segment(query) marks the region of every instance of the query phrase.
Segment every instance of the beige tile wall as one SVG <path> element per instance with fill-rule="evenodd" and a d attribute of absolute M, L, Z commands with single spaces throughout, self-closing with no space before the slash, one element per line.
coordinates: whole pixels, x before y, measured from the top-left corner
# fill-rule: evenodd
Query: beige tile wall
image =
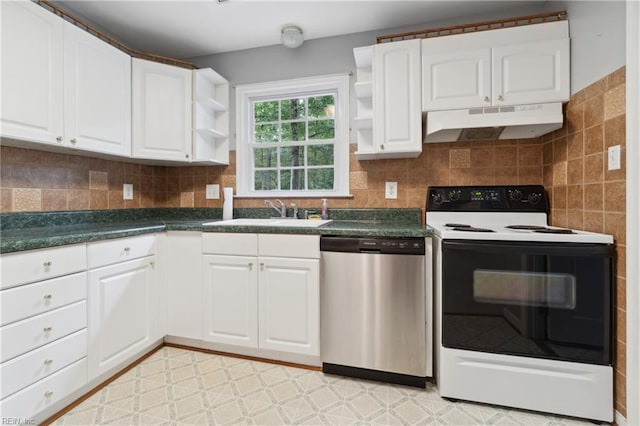
<path fill-rule="evenodd" d="M 626 413 L 625 374 L 626 337 L 625 332 L 625 163 L 620 171 L 606 171 L 606 147 L 618 144 L 622 145 L 622 159 L 625 154 L 625 140 L 624 67 L 574 95 L 566 108 L 566 125 L 560 130 L 542 138 L 527 140 L 426 144 L 420 157 L 413 159 L 358 161 L 353 153 L 356 147 L 351 145 L 350 164 L 350 187 L 353 198 L 329 199 L 329 207 L 403 207 L 424 208 L 426 188 L 432 185 L 545 184 L 552 199 L 552 224 L 613 234 L 618 246 L 616 407 L 622 414 Z M 50 153 L 3 146 L 0 151 L 0 212 L 162 207 L 221 207 L 222 200 L 205 200 L 205 183 L 236 187 L 235 152 L 230 152 L 230 166 L 167 167 L 143 165 L 64 154 Z M 386 181 L 398 182 L 398 200 L 384 200 L 384 187 Z M 236 199 L 236 207 L 263 207 L 263 199 Z M 122 183 L 134 183 L 134 200 L 122 201 Z M 295 199 L 300 208 L 320 207 L 320 199 Z"/>
<path fill-rule="evenodd" d="M 566 124 L 561 130 L 543 137 L 543 181 L 552 199 L 552 210 L 551 223 L 555 225 L 596 232 L 602 232 L 613 235 L 617 246 L 616 360 L 615 382 L 616 388 L 616 408 L 621 414 L 626 415 L 626 227 L 626 213 L 625 194 L 626 188 L 625 153 L 625 69 L 624 67 L 575 94 L 566 106 Z M 615 145 L 621 145 L 622 169 L 613 171 L 607 170 L 607 148 Z"/>

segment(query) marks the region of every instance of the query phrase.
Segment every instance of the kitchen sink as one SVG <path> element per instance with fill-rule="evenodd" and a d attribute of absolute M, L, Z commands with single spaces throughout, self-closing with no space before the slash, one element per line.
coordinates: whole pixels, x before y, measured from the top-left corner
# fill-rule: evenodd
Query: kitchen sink
<path fill-rule="evenodd" d="M 325 220 L 309 219 L 277 218 L 258 219 L 256 218 L 241 218 L 237 219 L 233 219 L 224 221 L 209 222 L 202 224 L 205 226 L 253 226 L 276 227 L 298 227 L 313 228 L 322 226 L 333 221 L 332 219 Z"/>

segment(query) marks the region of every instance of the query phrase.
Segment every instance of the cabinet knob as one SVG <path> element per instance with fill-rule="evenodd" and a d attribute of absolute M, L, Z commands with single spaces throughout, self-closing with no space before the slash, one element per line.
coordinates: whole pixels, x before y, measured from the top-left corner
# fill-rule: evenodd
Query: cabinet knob
<path fill-rule="evenodd" d="M 46 326 L 48 327 L 44 327 L 43 330 L 46 333 L 48 333 L 52 331 L 52 327 L 50 326 Z"/>
<path fill-rule="evenodd" d="M 52 299 L 52 294 L 46 294 L 43 296 L 44 300 L 47 300 L 48 301 Z"/>
<path fill-rule="evenodd" d="M 381 144 L 380 146 L 380 150 L 384 150 L 384 144 Z"/>
<path fill-rule="evenodd" d="M 47 398 L 51 398 L 53 396 L 54 392 L 52 391 L 47 391 L 44 393 L 44 397 Z"/>
<path fill-rule="evenodd" d="M 70 141 L 71 144 L 75 145 L 77 143 L 77 139 L 75 138 L 71 138 Z"/>
<path fill-rule="evenodd" d="M 52 265 L 52 261 L 45 261 L 43 264 L 44 267 L 47 268 L 51 267 Z"/>
<path fill-rule="evenodd" d="M 44 362 L 45 367 L 46 366 L 48 366 L 52 365 L 53 361 L 54 360 L 48 359 L 47 358 Z"/>
<path fill-rule="evenodd" d="M 56 140 L 58 143 L 62 143 L 63 142 L 63 138 L 62 136 L 58 136 L 57 138 L 56 136 Z"/>
<path fill-rule="evenodd" d="M 188 153 L 187 155 L 186 153 L 185 158 L 187 158 L 188 160 L 189 156 Z"/>
<path fill-rule="evenodd" d="M 253 266 L 253 262 L 249 262 L 248 264 L 249 270 L 252 270 Z"/>
<path fill-rule="evenodd" d="M 490 103 L 488 102 L 490 102 L 490 98 L 487 96 L 484 97 L 484 102 Z"/>
<path fill-rule="evenodd" d="M 504 99 L 502 95 L 499 95 L 497 99 L 501 102 L 505 100 Z"/>
<path fill-rule="evenodd" d="M 153 267 L 155 266 L 155 261 L 150 261 L 150 266 Z"/>
<path fill-rule="evenodd" d="M 129 253 L 131 249 L 129 248 L 131 247 L 125 247 L 124 250 L 124 252 Z"/>
<path fill-rule="evenodd" d="M 265 263 L 263 262 L 260 263 L 260 268 L 263 269 L 264 269 L 265 265 Z"/>

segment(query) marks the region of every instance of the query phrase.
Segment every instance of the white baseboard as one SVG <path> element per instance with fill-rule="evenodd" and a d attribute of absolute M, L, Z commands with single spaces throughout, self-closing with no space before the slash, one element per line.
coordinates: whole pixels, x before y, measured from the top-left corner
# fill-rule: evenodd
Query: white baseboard
<path fill-rule="evenodd" d="M 628 425 L 627 420 L 622 414 L 617 411 L 615 411 L 615 415 L 614 420 L 615 418 L 615 424 L 617 424 L 619 426 L 626 426 Z"/>

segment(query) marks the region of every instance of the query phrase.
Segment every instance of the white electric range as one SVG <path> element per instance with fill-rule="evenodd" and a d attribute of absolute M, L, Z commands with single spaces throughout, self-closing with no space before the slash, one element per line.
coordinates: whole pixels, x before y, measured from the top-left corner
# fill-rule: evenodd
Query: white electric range
<path fill-rule="evenodd" d="M 606 421 L 613 421 L 613 372 L 615 253 L 612 236 L 608 235 L 548 226 L 549 203 L 547 193 L 541 185 L 517 186 L 430 187 L 427 194 L 426 223 L 434 231 L 434 275 L 436 320 L 435 341 L 436 378 L 441 396 Z"/>

